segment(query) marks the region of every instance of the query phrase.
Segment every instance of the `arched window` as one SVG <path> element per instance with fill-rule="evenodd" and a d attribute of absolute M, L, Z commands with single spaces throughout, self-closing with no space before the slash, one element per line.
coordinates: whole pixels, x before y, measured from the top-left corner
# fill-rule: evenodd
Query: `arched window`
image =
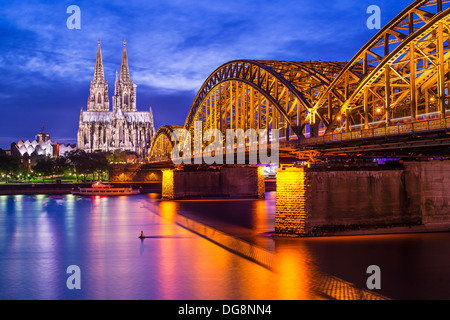
<path fill-rule="evenodd" d="M 123 127 L 120 127 L 119 132 L 119 141 L 122 142 L 124 138 L 124 131 Z"/>
<path fill-rule="evenodd" d="M 101 98 L 101 94 L 99 91 L 97 99 L 97 103 L 99 103 L 99 105 L 102 101 Z"/>
<path fill-rule="evenodd" d="M 123 103 L 126 105 L 128 105 L 128 94 L 125 94 L 124 96 Z"/>

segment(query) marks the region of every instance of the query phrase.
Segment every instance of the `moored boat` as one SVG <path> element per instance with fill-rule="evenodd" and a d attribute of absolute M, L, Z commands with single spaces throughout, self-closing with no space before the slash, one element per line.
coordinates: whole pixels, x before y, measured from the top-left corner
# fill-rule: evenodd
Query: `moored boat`
<path fill-rule="evenodd" d="M 133 195 L 140 194 L 140 189 L 134 189 L 131 187 L 126 187 L 120 188 L 114 187 L 108 184 L 104 184 L 100 181 L 93 184 L 91 188 L 79 188 L 75 190 L 72 190 L 71 194 L 78 195 L 94 196 L 97 195 Z"/>

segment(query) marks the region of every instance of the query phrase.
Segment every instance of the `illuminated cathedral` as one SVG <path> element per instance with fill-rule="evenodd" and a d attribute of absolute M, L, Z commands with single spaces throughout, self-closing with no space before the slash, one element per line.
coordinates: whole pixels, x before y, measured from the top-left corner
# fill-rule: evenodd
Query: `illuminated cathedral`
<path fill-rule="evenodd" d="M 87 104 L 87 111 L 81 109 L 79 121 L 79 128 L 77 138 L 77 147 L 88 152 L 99 151 L 112 151 L 116 150 L 136 152 L 139 155 L 147 155 L 149 149 L 155 132 L 153 120 L 153 116 L 151 108 L 146 112 L 138 111 L 136 107 L 136 86 L 130 76 L 126 47 L 126 42 L 124 42 L 120 73 L 116 73 L 115 90 L 112 103 L 112 112 L 110 109 L 108 90 L 108 83 L 106 79 L 105 80 L 100 44 L 100 39 L 98 45 L 94 76 L 90 84 L 90 92 Z"/>

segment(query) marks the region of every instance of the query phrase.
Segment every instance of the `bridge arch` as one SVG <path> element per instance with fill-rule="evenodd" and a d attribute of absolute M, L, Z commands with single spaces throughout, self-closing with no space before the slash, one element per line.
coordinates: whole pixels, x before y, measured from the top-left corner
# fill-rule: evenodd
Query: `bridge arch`
<path fill-rule="evenodd" d="M 329 85 L 331 81 L 345 65 L 341 63 L 269 61 L 243 60 L 235 60 L 224 64 L 215 70 L 205 81 L 194 100 L 185 123 L 185 128 L 189 130 L 193 129 L 194 122 L 201 121 L 204 129 L 213 128 L 222 130 L 231 129 L 249 129 L 282 130 L 281 135 L 287 139 L 292 137 L 296 139 L 303 138 L 308 121 L 313 117 L 311 110 L 316 96 Z"/>
<path fill-rule="evenodd" d="M 445 117 L 450 110 L 450 15 L 449 0 L 416 0 L 400 13 L 365 44 L 348 63 L 313 61 L 304 62 L 261 60 L 233 60 L 218 67 L 205 81 L 194 99 L 183 127 L 192 132 L 196 121 L 200 121 L 204 131 L 213 128 L 223 132 L 227 129 L 265 129 L 269 138 L 271 130 L 279 130 L 281 140 L 302 139 L 322 135 L 381 127 L 388 127 L 392 124 Z M 165 155 L 174 146 L 166 128 L 161 128 L 155 139 L 159 141 L 152 144 L 151 154 Z"/>
<path fill-rule="evenodd" d="M 363 112 L 364 104 L 364 92 L 366 92 L 367 108 L 367 114 L 369 118 L 365 127 L 369 126 L 372 117 L 372 124 L 377 120 L 382 122 L 382 125 L 390 126 L 396 122 L 415 122 L 420 116 L 423 120 L 431 118 L 444 118 L 448 107 L 449 72 L 448 61 L 450 57 L 448 47 L 450 9 L 447 10 L 437 14 L 421 28 L 409 36 L 389 54 L 385 57 L 381 63 L 369 73 L 359 84 L 341 109 L 341 114 L 350 106 L 353 110 L 353 115 L 358 108 Z M 371 107 L 379 110 L 370 112 Z M 378 117 L 373 117 L 373 113 L 378 113 Z M 360 125 L 365 124 L 360 117 Z M 359 119 L 354 119 L 354 124 Z"/>
<path fill-rule="evenodd" d="M 421 109 L 435 109 L 430 102 L 428 96 L 434 90 L 434 95 L 439 97 L 434 101 L 441 104 L 439 108 L 445 113 L 443 104 L 448 104 L 445 97 L 448 85 L 445 79 L 448 75 L 447 61 L 449 29 L 448 20 L 450 13 L 448 9 L 444 10 L 442 5 L 450 1 L 436 0 L 417 0 L 406 8 L 384 27 L 368 42 L 361 48 L 318 99 L 313 109 L 324 116 L 329 122 L 325 133 L 331 133 L 335 131 L 350 131 L 354 129 L 367 129 L 372 126 L 388 126 L 400 118 L 410 117 L 410 121 L 415 121 L 417 113 L 428 114 L 430 110 L 423 113 Z M 423 82 L 431 74 L 433 69 L 439 70 L 432 79 L 436 81 L 426 81 L 427 88 L 422 86 Z"/>
<path fill-rule="evenodd" d="M 171 156 L 172 150 L 175 145 L 175 141 L 172 141 L 172 136 L 173 132 L 177 129 L 182 129 L 184 126 L 170 125 L 166 125 L 159 128 L 155 134 L 155 135 L 150 148 L 149 155 L 151 161 L 167 161 L 171 160 Z"/>

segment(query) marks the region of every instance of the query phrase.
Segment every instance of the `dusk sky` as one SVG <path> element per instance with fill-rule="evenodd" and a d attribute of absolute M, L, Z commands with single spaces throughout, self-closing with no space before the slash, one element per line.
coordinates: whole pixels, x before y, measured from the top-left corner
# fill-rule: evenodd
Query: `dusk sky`
<path fill-rule="evenodd" d="M 152 106 L 156 127 L 167 124 L 183 124 L 197 92 L 210 73 L 227 61 L 238 59 L 253 59 L 303 61 L 313 60 L 332 61 L 348 61 L 378 30 L 368 30 L 366 22 L 370 15 L 365 12 L 370 5 L 377 5 L 381 8 L 382 26 L 413 1 L 409 0 L 384 1 L 370 0 L 327 0 L 323 1 L 297 0 L 268 1 L 264 0 L 221 0 L 73 1 L 0 1 L 0 76 L 3 81 L 0 87 L 0 148 L 9 148 L 12 142 L 34 138 L 45 122 L 46 132 L 51 134 L 51 140 L 63 143 L 76 143 L 80 108 L 86 109 L 90 81 L 93 77 L 98 38 L 101 42 L 105 76 L 108 80 L 111 109 L 116 69 L 120 69 L 123 41 L 127 40 L 127 50 L 131 75 L 137 86 L 137 107 L 139 111 L 147 111 Z M 70 5 L 77 5 L 81 10 L 81 29 L 67 29 L 66 22 L 71 15 L 65 12 Z"/>

